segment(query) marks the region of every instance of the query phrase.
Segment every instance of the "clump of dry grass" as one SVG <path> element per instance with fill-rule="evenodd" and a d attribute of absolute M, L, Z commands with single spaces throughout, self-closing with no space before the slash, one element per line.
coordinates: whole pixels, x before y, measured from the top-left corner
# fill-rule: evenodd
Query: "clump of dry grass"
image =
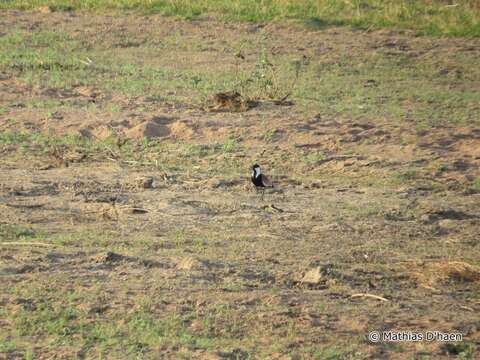
<path fill-rule="evenodd" d="M 428 263 L 418 266 L 409 266 L 411 276 L 418 285 L 422 287 L 430 288 L 439 284 L 453 282 L 480 282 L 480 267 L 474 266 L 464 262 L 458 261 L 444 261 L 442 262 L 436 262 Z"/>

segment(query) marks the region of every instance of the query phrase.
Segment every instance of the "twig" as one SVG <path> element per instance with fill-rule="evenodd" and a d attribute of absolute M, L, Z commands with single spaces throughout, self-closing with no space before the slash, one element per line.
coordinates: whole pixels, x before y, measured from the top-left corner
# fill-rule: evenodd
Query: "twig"
<path fill-rule="evenodd" d="M 92 65 L 93 61 L 88 57 L 86 57 L 86 61 L 79 59 L 79 61 L 87 66 L 88 66 Z"/>
<path fill-rule="evenodd" d="M 9 207 L 18 208 L 26 208 L 31 209 L 40 208 L 44 206 L 46 204 L 12 204 L 6 203 L 5 205 Z"/>
<path fill-rule="evenodd" d="M 316 165 L 320 165 L 331 161 L 348 159 L 355 158 L 360 161 L 363 157 L 359 155 L 332 155 L 334 156 L 330 156 L 318 161 Z"/>
<path fill-rule="evenodd" d="M 146 161 L 142 162 L 143 161 L 127 160 L 120 160 L 124 163 L 133 165 L 150 166 L 155 164 L 154 162 L 150 162 Z"/>
<path fill-rule="evenodd" d="M 271 205 L 267 206 L 279 212 L 284 212 L 284 210 L 275 206 L 274 204 L 269 204 Z"/>
<path fill-rule="evenodd" d="M 104 150 L 110 153 L 113 158 L 118 158 L 116 159 L 120 158 L 120 155 L 115 152 L 111 149 L 106 146 L 104 146 Z"/>
<path fill-rule="evenodd" d="M 150 212 L 147 210 L 142 208 L 134 207 L 132 208 L 128 208 L 129 211 L 133 214 L 144 214 Z"/>
<path fill-rule="evenodd" d="M 365 293 L 357 293 L 351 295 L 351 298 L 359 298 L 357 297 L 366 298 L 370 298 L 386 302 L 390 301 L 389 300 L 383 297 L 371 294 Z"/>

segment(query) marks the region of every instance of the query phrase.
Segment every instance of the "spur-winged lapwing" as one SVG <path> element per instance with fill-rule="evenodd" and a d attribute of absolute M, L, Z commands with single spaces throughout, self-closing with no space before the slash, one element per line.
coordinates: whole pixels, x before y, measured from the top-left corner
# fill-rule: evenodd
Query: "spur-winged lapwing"
<path fill-rule="evenodd" d="M 251 180 L 257 190 L 260 190 L 262 193 L 262 198 L 263 200 L 264 192 L 265 188 L 273 188 L 273 185 L 269 179 L 263 174 L 262 173 L 259 165 L 255 164 L 252 168 L 252 173 Z"/>

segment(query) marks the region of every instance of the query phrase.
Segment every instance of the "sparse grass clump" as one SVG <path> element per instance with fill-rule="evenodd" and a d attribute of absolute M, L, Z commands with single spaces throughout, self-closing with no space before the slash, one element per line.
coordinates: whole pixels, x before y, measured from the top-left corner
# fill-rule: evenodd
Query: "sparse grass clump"
<path fill-rule="evenodd" d="M 32 230 L 26 227 L 18 225 L 0 224 L 0 240 L 15 240 L 35 237 L 35 232 Z"/>

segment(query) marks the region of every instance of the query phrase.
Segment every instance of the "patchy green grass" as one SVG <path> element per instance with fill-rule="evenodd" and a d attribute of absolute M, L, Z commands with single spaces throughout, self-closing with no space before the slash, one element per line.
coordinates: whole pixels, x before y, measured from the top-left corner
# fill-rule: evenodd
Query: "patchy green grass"
<path fill-rule="evenodd" d="M 22 31 L 14 31 L 0 38 L 0 67 L 7 67 L 15 70 L 22 74 L 24 79 L 31 82 L 36 82 L 45 86 L 51 86 L 64 88 L 69 87 L 81 81 L 86 75 L 86 65 L 78 60 L 77 56 L 82 56 L 82 49 L 80 45 L 66 34 L 53 31 L 43 31 L 31 33 Z"/>
<path fill-rule="evenodd" d="M 79 135 L 66 135 L 61 137 L 44 135 L 39 133 L 32 133 L 12 131 L 5 131 L 0 134 L 0 145 L 19 145 L 15 148 L 26 156 L 33 156 L 38 155 L 43 156 L 52 152 L 55 147 L 74 148 L 88 155 L 92 155 L 114 147 L 114 138 L 108 138 L 102 141 L 93 141 Z"/>
<path fill-rule="evenodd" d="M 243 153 L 245 148 L 239 144 L 235 138 L 226 137 L 223 143 L 204 144 L 180 142 L 174 143 L 169 143 L 156 139 L 129 140 L 119 148 L 117 144 L 117 137 L 113 134 L 109 137 L 102 140 L 85 138 L 79 135 L 51 136 L 38 133 L 33 133 L 10 131 L 0 132 L 0 146 L 10 146 L 9 151 L 21 159 L 36 160 L 44 160 L 49 157 L 51 161 L 63 159 L 68 159 L 68 154 L 72 152 L 83 154 L 85 161 L 112 161 L 112 155 L 120 163 L 126 166 L 143 167 L 166 171 L 187 171 L 192 174 L 200 171 L 199 163 L 210 167 L 213 171 L 222 172 L 226 175 L 238 174 L 247 164 L 234 159 L 234 155 Z"/>
<path fill-rule="evenodd" d="M 176 16 L 186 19 L 196 18 L 203 15 L 216 15 L 227 20 L 259 22 L 286 19 L 304 20 L 309 27 L 322 28 L 326 26 L 345 25 L 363 29 L 393 27 L 416 30 L 418 33 L 439 36 L 480 36 L 480 9 L 476 0 L 467 0 L 452 4 L 442 1 L 408 0 L 357 0 L 353 1 L 341 0 L 293 0 L 277 1 L 235 0 L 231 1 L 223 0 L 183 0 L 177 1 L 155 0 L 123 0 L 119 1 L 105 0 L 84 1 L 74 0 L 14 0 L 0 3 L 0 8 L 34 9 L 43 6 L 48 6 L 53 11 L 90 10 L 137 10 L 149 13 L 159 13 Z"/>
<path fill-rule="evenodd" d="M 387 118 L 398 120 L 415 119 L 416 123 L 434 126 L 443 123 L 451 123 L 462 124 L 475 122 L 476 104 L 480 99 L 477 91 L 464 89 L 452 90 L 448 84 L 452 81 L 438 76 L 438 69 L 434 63 L 429 61 L 421 62 L 405 56 L 390 57 L 378 54 L 362 62 L 347 57 L 340 61 L 333 63 L 312 65 L 301 78 L 294 92 L 294 98 L 299 98 L 308 107 L 315 106 L 321 114 L 347 114 L 356 118 Z M 472 80 L 480 74 L 465 75 L 464 84 L 473 84 Z M 459 62 L 466 61 L 464 69 L 468 68 L 469 59 L 463 59 Z"/>
<path fill-rule="evenodd" d="M 136 358 L 140 357 L 148 350 L 165 346 L 177 347 L 182 346 L 207 349 L 211 348 L 214 340 L 207 336 L 192 334 L 187 327 L 190 317 L 178 315 L 174 313 L 164 314 L 156 314 L 154 308 L 158 303 L 142 296 L 136 297 L 137 305 L 133 311 L 129 311 L 127 316 L 118 311 L 110 312 L 104 317 L 101 322 L 95 321 L 95 311 L 102 311 L 102 307 L 95 301 L 104 296 L 101 291 L 84 293 L 74 290 L 65 289 L 58 293 L 53 293 L 45 283 L 44 286 L 32 287 L 28 291 L 22 290 L 23 307 L 12 314 L 5 314 L 6 318 L 13 323 L 15 330 L 14 337 L 19 344 L 24 339 L 37 337 L 48 340 L 51 347 L 55 348 L 67 346 L 83 351 L 95 357 L 107 355 L 117 358 L 125 358 L 120 354 L 125 350 L 127 358 Z M 0 352 L 5 353 L 13 352 L 18 349 L 18 345 L 12 341 L 0 342 Z M 52 278 L 54 284 L 58 279 Z M 79 307 L 82 302 L 87 305 Z"/>
<path fill-rule="evenodd" d="M 7 353 L 15 351 L 17 349 L 17 345 L 13 342 L 8 340 L 1 340 L 0 338 L 0 353 Z"/>
<path fill-rule="evenodd" d="M 44 29 L 32 32 L 13 29 L 0 38 L 0 70 L 30 84 L 47 88 L 66 90 L 79 86 L 90 86 L 104 93 L 120 93 L 127 97 L 145 96 L 154 101 L 168 101 L 203 107 L 213 93 L 235 89 L 249 99 L 280 99 L 286 97 L 297 102 L 307 114 L 319 113 L 329 116 L 343 116 L 356 119 L 377 118 L 398 121 L 414 121 L 419 130 L 448 123 L 463 125 L 478 122 L 480 95 L 475 86 L 480 80 L 480 71 L 475 63 L 476 59 L 465 54 L 456 56 L 454 70 L 448 60 L 410 56 L 408 52 L 392 55 L 387 51 L 355 56 L 345 56 L 341 59 L 300 58 L 294 54 L 274 54 L 271 49 L 271 39 L 265 37 L 238 39 L 239 43 L 226 47 L 232 58 L 218 63 L 218 67 L 196 66 L 190 59 L 202 59 L 205 55 L 196 38 L 180 41 L 177 33 L 162 38 L 161 46 L 149 44 L 150 39 L 133 48 L 110 47 L 112 39 L 93 38 L 83 39 Z M 98 104 L 75 98 L 55 99 L 33 99 L 27 101 L 27 108 L 41 109 L 49 119 L 55 110 L 78 108 L 93 112 L 104 109 L 118 113 L 123 109 L 119 103 Z M 188 55 L 188 59 L 173 59 L 169 53 L 179 50 L 180 45 Z M 240 53 L 252 53 L 256 57 L 244 62 L 235 57 Z M 137 44 L 139 34 L 125 32 L 122 36 Z M 147 62 L 137 53 L 143 53 L 155 61 Z M 93 59 L 91 63 L 83 59 Z"/>
<path fill-rule="evenodd" d="M 18 225 L 0 224 L 0 240 L 16 240 L 21 239 L 32 238 L 36 236 L 35 232 L 33 230 L 23 226 Z"/>

